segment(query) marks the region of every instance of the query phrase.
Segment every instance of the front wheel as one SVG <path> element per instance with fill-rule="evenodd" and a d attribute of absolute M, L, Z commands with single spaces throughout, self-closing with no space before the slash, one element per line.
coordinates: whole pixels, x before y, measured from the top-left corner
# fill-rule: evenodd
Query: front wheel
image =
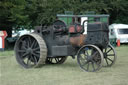
<path fill-rule="evenodd" d="M 86 45 L 82 47 L 81 47 L 77 54 L 77 61 L 80 67 L 85 71 L 90 72 L 94 72 L 99 70 L 99 68 L 100 70 L 103 64 L 103 53 L 102 52 L 97 46 L 93 45 Z"/>

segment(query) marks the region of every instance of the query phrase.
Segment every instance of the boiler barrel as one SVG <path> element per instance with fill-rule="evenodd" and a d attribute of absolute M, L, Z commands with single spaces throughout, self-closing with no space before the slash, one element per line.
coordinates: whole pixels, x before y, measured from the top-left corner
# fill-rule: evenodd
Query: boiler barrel
<path fill-rule="evenodd" d="M 79 36 L 75 36 L 71 37 L 67 36 L 63 36 L 56 39 L 58 43 L 58 45 L 71 45 L 75 47 L 79 47 L 85 45 L 85 43 L 86 35 L 80 34 Z"/>
<path fill-rule="evenodd" d="M 79 47 L 85 45 L 85 43 L 86 35 L 81 34 L 78 36 L 74 37 L 70 37 L 70 44 L 72 44 L 74 46 L 78 46 Z"/>

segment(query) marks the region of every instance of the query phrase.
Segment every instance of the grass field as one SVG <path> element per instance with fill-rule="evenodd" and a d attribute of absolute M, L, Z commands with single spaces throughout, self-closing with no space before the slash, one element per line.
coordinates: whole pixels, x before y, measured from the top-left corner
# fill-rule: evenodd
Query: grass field
<path fill-rule="evenodd" d="M 13 51 L 10 51 L 0 52 L 0 85 L 128 85 L 128 45 L 123 45 L 125 46 L 117 47 L 116 49 L 118 58 L 116 64 L 109 68 L 102 68 L 100 71 L 96 72 L 85 72 L 82 70 L 80 68 L 77 63 L 77 60 L 70 57 L 69 56 L 67 60 L 64 64 L 58 65 L 46 65 L 40 68 L 32 69 L 25 69 L 20 66 L 16 61 Z"/>

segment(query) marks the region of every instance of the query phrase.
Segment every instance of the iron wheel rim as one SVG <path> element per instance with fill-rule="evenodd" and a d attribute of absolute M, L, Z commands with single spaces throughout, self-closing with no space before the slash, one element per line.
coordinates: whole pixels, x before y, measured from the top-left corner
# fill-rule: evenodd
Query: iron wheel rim
<path fill-rule="evenodd" d="M 100 69 L 101 69 L 103 62 L 103 54 L 101 50 L 97 47 L 93 45 L 86 45 L 81 48 L 80 49 L 78 52 L 77 57 L 77 59 L 78 63 L 82 70 L 89 72 L 94 72 L 99 70 Z"/>
<path fill-rule="evenodd" d="M 103 66 L 106 67 L 110 67 L 115 64 L 117 57 L 116 52 L 113 46 L 109 44 L 105 49 L 103 49 L 104 58 L 104 62 L 105 62 Z"/>
<path fill-rule="evenodd" d="M 46 49 L 42 49 L 42 46 L 40 43 L 43 41 L 41 37 L 37 34 L 32 33 L 34 34 L 27 34 L 20 37 L 17 41 L 15 45 L 15 49 L 14 47 L 17 62 L 22 66 L 25 68 L 27 68 L 40 67 L 43 63 L 44 65 L 43 61 L 44 62 L 46 58 L 46 55 L 47 51 L 46 47 L 43 47 L 44 48 Z M 44 59 L 42 55 L 43 51 L 46 52 L 44 55 Z M 39 41 L 40 39 L 41 41 L 41 42 Z"/>

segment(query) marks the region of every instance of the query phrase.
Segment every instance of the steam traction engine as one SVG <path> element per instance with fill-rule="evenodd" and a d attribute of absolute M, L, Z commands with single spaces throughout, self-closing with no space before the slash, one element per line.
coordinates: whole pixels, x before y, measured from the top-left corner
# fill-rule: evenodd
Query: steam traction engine
<path fill-rule="evenodd" d="M 115 62 L 116 58 L 116 54 L 114 49 L 109 43 L 109 39 L 108 32 L 109 32 L 107 23 L 98 22 L 94 23 L 88 23 L 87 26 L 87 35 L 85 35 L 83 34 L 84 30 L 83 26 L 78 23 L 75 23 L 71 25 L 68 27 L 66 25 L 63 21 L 59 20 L 56 20 L 51 26 L 47 27 L 37 26 L 34 33 L 24 35 L 20 37 L 17 41 L 15 45 L 15 53 L 17 62 L 21 65 L 26 68 L 39 67 L 45 64 L 60 64 L 64 63 L 67 58 L 67 56 L 72 56 L 72 58 L 76 58 L 74 57 L 77 56 L 77 60 L 80 67 L 85 71 L 89 71 L 93 72 L 99 70 L 102 66 L 106 66 L 107 67 L 112 66 Z"/>

